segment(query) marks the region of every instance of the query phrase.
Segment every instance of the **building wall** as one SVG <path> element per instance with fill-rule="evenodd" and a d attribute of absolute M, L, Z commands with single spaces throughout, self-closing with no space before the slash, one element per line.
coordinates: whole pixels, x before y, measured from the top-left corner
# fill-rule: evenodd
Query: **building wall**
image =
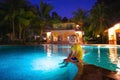
<path fill-rule="evenodd" d="M 116 24 L 112 27 L 108 29 L 108 36 L 109 44 L 119 44 L 117 43 L 118 39 L 117 37 L 120 37 L 116 34 L 119 33 L 120 33 L 120 23 Z"/>
<path fill-rule="evenodd" d="M 68 42 L 68 37 L 73 34 L 76 34 L 78 38 L 80 43 L 82 43 L 82 32 L 81 31 L 69 30 L 51 30 L 51 32 L 48 32 L 47 37 L 47 42 Z M 49 33 L 50 33 L 50 34 L 49 35 Z"/>
<path fill-rule="evenodd" d="M 61 23 L 53 24 L 53 29 L 51 30 L 48 31 L 50 32 L 46 32 L 47 36 L 47 42 L 68 42 L 68 39 L 70 35 L 75 34 L 76 34 L 78 38 L 80 43 L 82 43 L 82 31 L 80 31 L 80 26 L 79 26 L 74 23 L 69 22 L 67 23 Z"/>

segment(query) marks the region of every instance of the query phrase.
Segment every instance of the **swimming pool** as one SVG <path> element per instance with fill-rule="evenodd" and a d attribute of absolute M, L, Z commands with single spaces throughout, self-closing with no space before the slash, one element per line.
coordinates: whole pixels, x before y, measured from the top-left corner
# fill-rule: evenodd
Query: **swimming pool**
<path fill-rule="evenodd" d="M 77 72 L 78 71 L 76 65 L 75 65 L 71 63 L 66 67 L 62 68 L 61 69 L 59 63 L 61 63 L 63 59 L 67 57 L 67 56 L 70 51 L 70 46 L 68 45 L 61 45 L 43 44 L 45 45 L 35 46 L 0 46 L 0 80 L 73 80 L 73 79 Z M 109 70 L 116 71 L 120 70 L 120 59 L 119 61 L 120 53 L 120 46 L 106 45 L 82 45 L 83 49 L 85 50 L 86 54 L 84 54 L 83 61 L 88 64 L 92 64 Z"/>
<path fill-rule="evenodd" d="M 62 68 L 59 67 L 62 65 L 59 65 L 68 54 L 69 50 L 69 46 L 53 45 L 42 45 L 38 46 L 0 46 L 0 80 L 73 80 L 73 79 L 77 72 L 77 66 L 71 63 L 67 65 L 69 66 Z"/>
<path fill-rule="evenodd" d="M 86 52 L 86 53 L 83 58 L 83 61 L 87 63 L 88 64 L 92 64 L 108 70 L 115 71 L 120 71 L 120 46 L 116 45 L 91 45 L 93 46 L 89 45 L 85 45 L 87 46 L 83 46 L 83 48 Z"/>

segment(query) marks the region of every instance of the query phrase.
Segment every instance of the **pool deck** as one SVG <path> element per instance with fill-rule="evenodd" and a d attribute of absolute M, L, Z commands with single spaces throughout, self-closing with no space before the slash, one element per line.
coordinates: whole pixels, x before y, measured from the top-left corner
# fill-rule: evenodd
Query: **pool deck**
<path fill-rule="evenodd" d="M 78 68 L 78 72 L 74 79 L 75 80 L 120 80 L 120 74 L 118 74 L 118 72 L 108 70 L 98 67 L 94 65 L 88 64 L 84 64 L 76 63 L 76 64 Z"/>

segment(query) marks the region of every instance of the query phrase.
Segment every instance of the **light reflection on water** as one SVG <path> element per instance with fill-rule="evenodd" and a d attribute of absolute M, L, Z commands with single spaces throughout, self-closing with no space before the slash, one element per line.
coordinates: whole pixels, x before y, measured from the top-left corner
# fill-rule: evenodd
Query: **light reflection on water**
<path fill-rule="evenodd" d="M 61 63 L 63 59 L 67 57 L 67 56 L 70 51 L 70 46 L 68 45 L 59 45 L 45 44 L 41 46 L 4 46 L 0 46 L 0 79 L 3 80 L 13 80 L 17 79 L 28 80 L 47 80 L 45 79 L 54 80 L 72 80 L 77 72 L 77 68 L 74 64 L 70 63 L 67 67 L 61 69 L 60 67 L 59 69 L 59 63 Z M 86 54 L 84 54 L 83 61 L 89 64 L 92 64 L 109 70 L 116 71 L 120 71 L 120 46 L 113 46 L 103 45 L 105 46 L 99 45 L 92 46 L 90 45 L 82 45 L 83 49 L 85 50 Z"/>
<path fill-rule="evenodd" d="M 82 47 L 86 50 L 86 54 L 85 54 L 83 59 L 86 63 L 91 64 L 93 64 L 100 67 L 110 70 L 114 71 L 118 71 L 118 70 L 120 67 L 120 66 L 117 65 L 120 65 L 119 61 L 120 61 L 119 59 L 120 55 L 119 51 L 120 53 L 120 46 L 118 46 L 110 45 L 112 46 L 108 45 L 97 45 L 93 46 L 87 45 L 88 46 L 84 46 Z"/>
<path fill-rule="evenodd" d="M 77 72 L 77 68 L 74 64 L 70 63 L 67 67 L 63 68 L 60 68 L 59 62 L 60 64 L 63 60 L 63 59 L 67 57 L 69 50 L 69 48 L 63 48 L 56 45 L 44 45 L 42 46 L 4 46 L 1 48 L 0 49 L 0 80 L 72 80 Z M 72 66 L 73 69 L 69 72 L 69 68 L 70 70 Z"/>

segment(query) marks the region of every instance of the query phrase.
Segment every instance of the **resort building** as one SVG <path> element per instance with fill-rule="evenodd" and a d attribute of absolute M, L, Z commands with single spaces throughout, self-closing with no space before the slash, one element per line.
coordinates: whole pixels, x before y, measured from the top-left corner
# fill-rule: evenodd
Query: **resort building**
<path fill-rule="evenodd" d="M 47 30 L 45 31 L 46 37 L 46 42 L 49 43 L 68 43 L 69 37 L 70 35 L 75 34 L 77 35 L 79 42 L 80 43 L 82 43 L 82 37 L 83 33 L 80 28 L 80 26 L 75 24 L 76 23 L 59 23 L 57 24 L 53 24 L 53 29 L 49 30 Z"/>
<path fill-rule="evenodd" d="M 108 38 L 109 44 L 120 44 L 120 23 L 118 23 L 116 24 L 104 32 L 108 32 Z"/>

